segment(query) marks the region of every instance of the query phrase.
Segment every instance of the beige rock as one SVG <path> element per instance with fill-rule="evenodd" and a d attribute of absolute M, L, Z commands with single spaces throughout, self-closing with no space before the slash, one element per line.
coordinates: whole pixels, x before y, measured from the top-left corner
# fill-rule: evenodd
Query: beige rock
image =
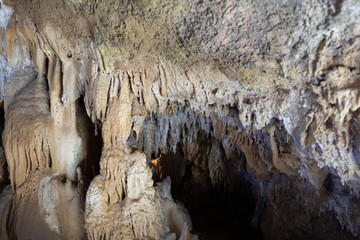
<path fill-rule="evenodd" d="M 359 232 L 360 130 L 360 79 L 359 2 L 355 0 L 341 1 L 217 1 L 119 1 L 115 0 L 93 1 L 84 0 L 44 1 L 7 0 L 0 8 L 0 81 L 4 92 L 5 127 L 3 140 L 12 193 L 7 186 L 1 194 L 2 233 L 11 238 L 82 239 L 192 239 L 192 224 L 186 209 L 171 198 L 170 181 L 161 174 L 157 174 L 162 181 L 154 185 L 150 165 L 152 156 L 160 156 L 158 172 L 167 167 L 169 172 L 176 171 L 174 184 L 180 186 L 185 175 L 183 165 L 187 161 L 190 178 L 186 180 L 188 194 L 197 197 L 211 190 L 235 194 L 240 184 L 250 184 L 252 193 L 258 198 L 253 219 L 267 237 L 278 239 L 315 237 L 320 238 L 357 236 Z M 92 126 L 88 126 L 88 116 L 104 143 L 95 145 Z M 102 150 L 101 160 L 92 155 L 91 148 Z M 0 178 L 4 179 L 5 166 L 1 163 Z M 315 226 L 310 225 L 316 220 L 322 222 Z M 100 160 L 100 174 L 96 169 Z M 170 157 L 179 158 L 172 162 Z"/>

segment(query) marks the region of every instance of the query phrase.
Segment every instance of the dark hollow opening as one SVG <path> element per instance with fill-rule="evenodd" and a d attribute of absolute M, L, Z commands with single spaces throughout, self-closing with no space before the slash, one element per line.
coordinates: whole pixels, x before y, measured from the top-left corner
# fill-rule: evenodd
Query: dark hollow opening
<path fill-rule="evenodd" d="M 99 168 L 100 170 L 99 164 L 103 145 L 103 141 L 101 135 L 95 133 L 95 126 L 88 115 L 87 116 L 85 105 L 83 99 L 79 98 L 76 103 L 77 107 L 77 131 L 83 138 L 86 155 L 86 159 L 84 159 L 81 166 L 83 173 L 86 177 L 89 183 L 93 178 L 99 174 Z"/>
<path fill-rule="evenodd" d="M 212 137 L 203 132 L 200 135 L 201 143 L 198 151 L 192 159 L 187 159 L 183 151 L 184 145 L 178 143 L 176 152 L 171 151 L 165 154 L 161 153 L 157 155 L 153 154 L 151 162 L 154 183 L 160 181 L 170 175 L 172 185 L 171 188 L 173 198 L 177 201 L 182 202 L 190 213 L 193 224 L 193 232 L 199 235 L 200 239 L 204 240 L 227 239 L 262 239 L 262 235 L 258 229 L 259 226 L 250 226 L 251 218 L 255 207 L 257 199 L 251 183 L 251 178 L 245 170 L 240 170 L 235 166 L 237 162 L 242 162 L 246 161 L 244 153 L 240 153 L 237 159 L 227 159 L 224 150 L 220 143 L 221 159 L 226 167 L 228 175 L 224 177 L 222 186 L 215 186 L 211 182 L 209 175 L 209 170 L 206 163 L 209 157 L 209 152 L 214 145 L 220 144 Z"/>

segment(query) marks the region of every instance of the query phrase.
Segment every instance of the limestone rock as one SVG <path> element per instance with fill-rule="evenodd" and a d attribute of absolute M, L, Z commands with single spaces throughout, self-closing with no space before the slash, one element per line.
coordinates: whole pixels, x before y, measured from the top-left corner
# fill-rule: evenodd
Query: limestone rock
<path fill-rule="evenodd" d="M 231 232 L 233 224 L 248 222 L 267 239 L 312 238 L 359 239 L 360 125 L 360 2 L 355 0 L 338 0 L 226 1 L 106 0 L 101 1 L 79 0 L 3 0 L 0 5 L 0 95 L 5 117 L 3 140 L 5 158 L 0 161 L 0 199 L 1 235 L 6 239 L 196 239 L 195 231 L 205 239 L 215 230 L 210 227 L 203 232 L 200 224 L 215 219 L 219 230 L 225 229 L 218 238 L 246 238 L 243 232 Z M 227 216 L 235 216 L 229 223 Z"/>

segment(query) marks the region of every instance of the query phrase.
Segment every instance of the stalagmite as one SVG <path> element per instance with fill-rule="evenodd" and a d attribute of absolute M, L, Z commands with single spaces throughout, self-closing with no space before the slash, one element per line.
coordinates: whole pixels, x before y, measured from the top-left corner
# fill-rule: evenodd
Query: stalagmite
<path fill-rule="evenodd" d="M 261 1 L 182 1 L 52 0 L 1 0 L 0 7 L 0 128 L 2 134 L 0 153 L 0 239 L 164 239 L 168 240 L 223 239 L 358 239 L 360 228 L 360 109 L 360 2 L 355 0 Z"/>

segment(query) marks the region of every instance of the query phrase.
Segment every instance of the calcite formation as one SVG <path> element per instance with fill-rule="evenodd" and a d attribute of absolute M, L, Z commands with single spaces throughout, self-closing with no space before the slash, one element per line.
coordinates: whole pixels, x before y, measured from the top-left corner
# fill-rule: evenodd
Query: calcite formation
<path fill-rule="evenodd" d="M 5 120 L 0 151 L 0 239 L 225 239 L 254 238 L 277 239 L 360 239 L 360 2 L 356 0 L 211 1 L 145 0 L 130 1 L 126 0 L 2 0 L 0 11 L 0 96 Z M 237 221 L 243 223 L 241 231 L 237 231 Z M 210 222 L 219 221 L 215 227 Z"/>

